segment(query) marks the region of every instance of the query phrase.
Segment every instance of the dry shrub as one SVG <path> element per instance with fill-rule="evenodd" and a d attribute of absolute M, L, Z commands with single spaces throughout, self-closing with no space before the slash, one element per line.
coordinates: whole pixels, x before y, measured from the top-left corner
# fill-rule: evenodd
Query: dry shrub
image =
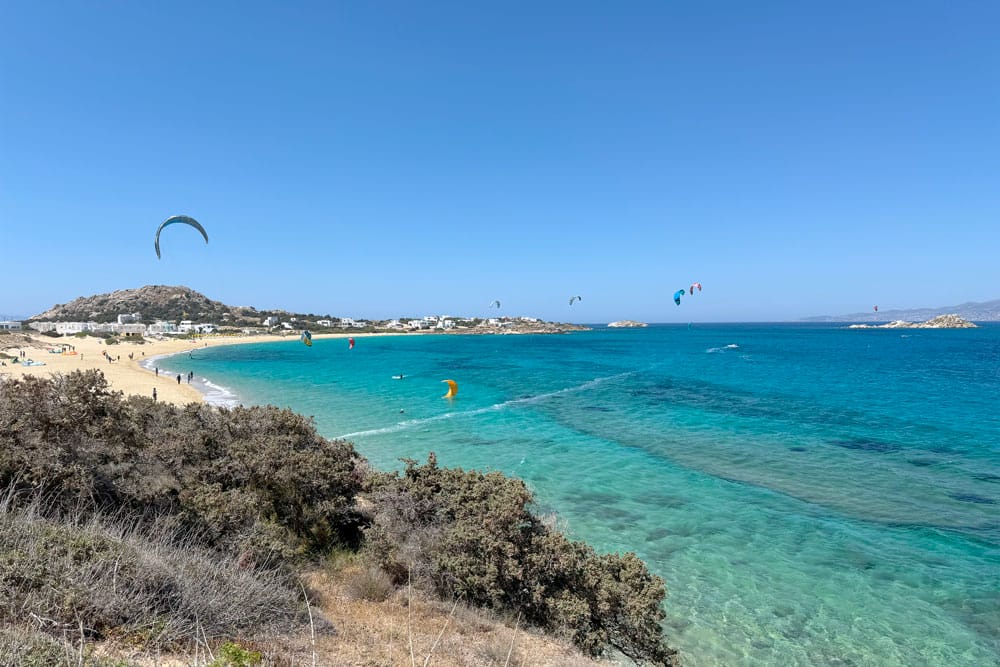
<path fill-rule="evenodd" d="M 46 667 L 68 663 L 70 656 L 76 657 L 78 649 L 70 644 L 39 632 L 35 629 L 10 626 L 0 627 L 0 666 L 37 667 Z"/>
<path fill-rule="evenodd" d="M 493 665 L 513 667 L 527 667 L 527 663 L 524 662 L 516 644 L 511 651 L 510 639 L 496 638 L 483 644 L 479 649 L 478 653 L 487 665 Z M 510 657 L 508 662 L 508 653 Z"/>
<path fill-rule="evenodd" d="M 346 583 L 346 591 L 349 597 L 356 600 L 365 600 L 375 602 L 382 602 L 388 599 L 395 590 L 393 583 L 389 576 L 379 568 L 365 567 L 357 569 L 348 575 Z"/>
<path fill-rule="evenodd" d="M 267 637 L 300 628 L 308 622 L 299 591 L 277 570 L 242 566 L 235 558 L 220 556 L 197 546 L 153 522 L 140 525 L 136 518 L 128 515 L 46 518 L 39 503 L 13 508 L 8 497 L 0 506 L 0 625 L 13 624 L 29 617 L 50 635 L 79 637 L 81 621 L 87 641 L 111 638 L 150 649 L 251 634 Z"/>

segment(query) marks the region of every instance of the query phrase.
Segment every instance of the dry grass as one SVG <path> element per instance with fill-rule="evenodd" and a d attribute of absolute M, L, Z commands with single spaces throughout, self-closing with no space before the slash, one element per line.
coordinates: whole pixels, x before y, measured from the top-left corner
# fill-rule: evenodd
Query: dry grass
<path fill-rule="evenodd" d="M 514 618 L 507 622 L 461 603 L 441 601 L 415 589 L 408 596 L 405 584 L 382 603 L 355 598 L 350 592 L 351 582 L 365 569 L 358 564 L 339 569 L 312 572 L 306 578 L 312 601 L 335 626 L 336 634 L 317 639 L 318 664 L 359 667 L 419 667 L 423 666 L 454 667 L 483 666 L 582 667 L 611 664 L 590 660 L 569 643 L 522 628 L 514 629 Z M 506 662 L 513 639 L 514 645 L 510 660 Z M 411 639 L 413 648 L 412 660 L 410 650 Z"/>
<path fill-rule="evenodd" d="M 276 637 L 303 627 L 306 611 L 300 593 L 277 571 L 242 566 L 236 559 L 203 550 L 169 528 L 155 523 L 140 528 L 135 517 L 98 515 L 47 516 L 39 501 L 15 508 L 9 495 L 0 498 L 0 628 L 6 631 L 0 643 L 0 664 L 30 664 L 32 654 L 56 651 L 53 644 L 74 646 L 72 663 L 77 665 L 83 648 L 110 639 L 124 645 L 141 646 L 145 651 L 170 650 L 191 646 L 208 650 L 212 645 L 243 637 Z M 24 631 L 10 631 L 21 623 Z M 48 658 L 38 664 L 52 664 Z"/>

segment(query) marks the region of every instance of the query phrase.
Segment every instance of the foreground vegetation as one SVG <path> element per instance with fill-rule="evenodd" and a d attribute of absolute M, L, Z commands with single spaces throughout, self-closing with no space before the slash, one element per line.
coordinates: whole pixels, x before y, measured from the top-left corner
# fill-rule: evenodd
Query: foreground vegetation
<path fill-rule="evenodd" d="M 84 658 L 83 646 L 99 643 L 145 651 L 240 650 L 266 661 L 281 660 L 283 636 L 304 635 L 330 634 L 333 625 L 306 602 L 318 594 L 303 583 L 305 571 L 350 572 L 344 583 L 350 597 L 377 602 L 426 595 L 470 608 L 478 608 L 567 639 L 590 656 L 621 654 L 640 664 L 674 665 L 677 656 L 664 643 L 660 626 L 665 586 L 635 555 L 599 555 L 583 543 L 571 541 L 531 512 L 532 495 L 522 482 L 498 474 L 440 468 L 432 453 L 426 465 L 409 460 L 403 474 L 373 472 L 349 443 L 322 439 L 309 419 L 272 407 L 217 409 L 199 403 L 178 407 L 112 391 L 98 370 L 46 378 L 27 377 L 0 383 L 0 516 L 0 660 L 9 652 L 16 664 L 51 664 L 51 657 L 76 663 Z M 329 567 L 348 558 L 351 568 Z"/>

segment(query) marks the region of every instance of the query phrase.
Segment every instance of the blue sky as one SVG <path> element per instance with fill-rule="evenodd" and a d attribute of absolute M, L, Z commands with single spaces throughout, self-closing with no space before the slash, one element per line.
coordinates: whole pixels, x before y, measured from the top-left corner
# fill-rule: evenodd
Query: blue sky
<path fill-rule="evenodd" d="M 79 296 L 148 284 L 184 284 L 225 303 L 358 317 L 486 313 L 490 300 L 501 299 L 506 314 L 589 322 L 626 318 L 665 322 L 775 320 L 899 307 L 937 306 L 1000 296 L 1000 2 L 425 3 L 9 2 L 0 9 L 0 233 L 5 240 L 0 313 L 29 315 Z M 159 221 L 176 212 L 199 218 L 210 234 L 207 247 L 193 230 L 175 226 L 164 232 L 157 261 L 152 238 Z M 675 307 L 669 295 L 696 280 L 705 290 Z"/>

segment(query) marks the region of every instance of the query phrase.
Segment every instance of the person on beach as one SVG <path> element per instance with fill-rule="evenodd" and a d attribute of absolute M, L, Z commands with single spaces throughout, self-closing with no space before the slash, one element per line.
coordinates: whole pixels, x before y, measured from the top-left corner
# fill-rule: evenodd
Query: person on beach
<path fill-rule="evenodd" d="M 155 367 L 155 371 L 156 377 L 158 377 L 159 371 L 158 367 Z"/>
<path fill-rule="evenodd" d="M 176 377 L 177 384 L 180 385 L 181 383 L 181 376 L 179 373 Z"/>
<path fill-rule="evenodd" d="M 157 391 L 155 387 L 154 387 L 152 391 L 152 397 L 155 402 L 157 399 Z"/>

